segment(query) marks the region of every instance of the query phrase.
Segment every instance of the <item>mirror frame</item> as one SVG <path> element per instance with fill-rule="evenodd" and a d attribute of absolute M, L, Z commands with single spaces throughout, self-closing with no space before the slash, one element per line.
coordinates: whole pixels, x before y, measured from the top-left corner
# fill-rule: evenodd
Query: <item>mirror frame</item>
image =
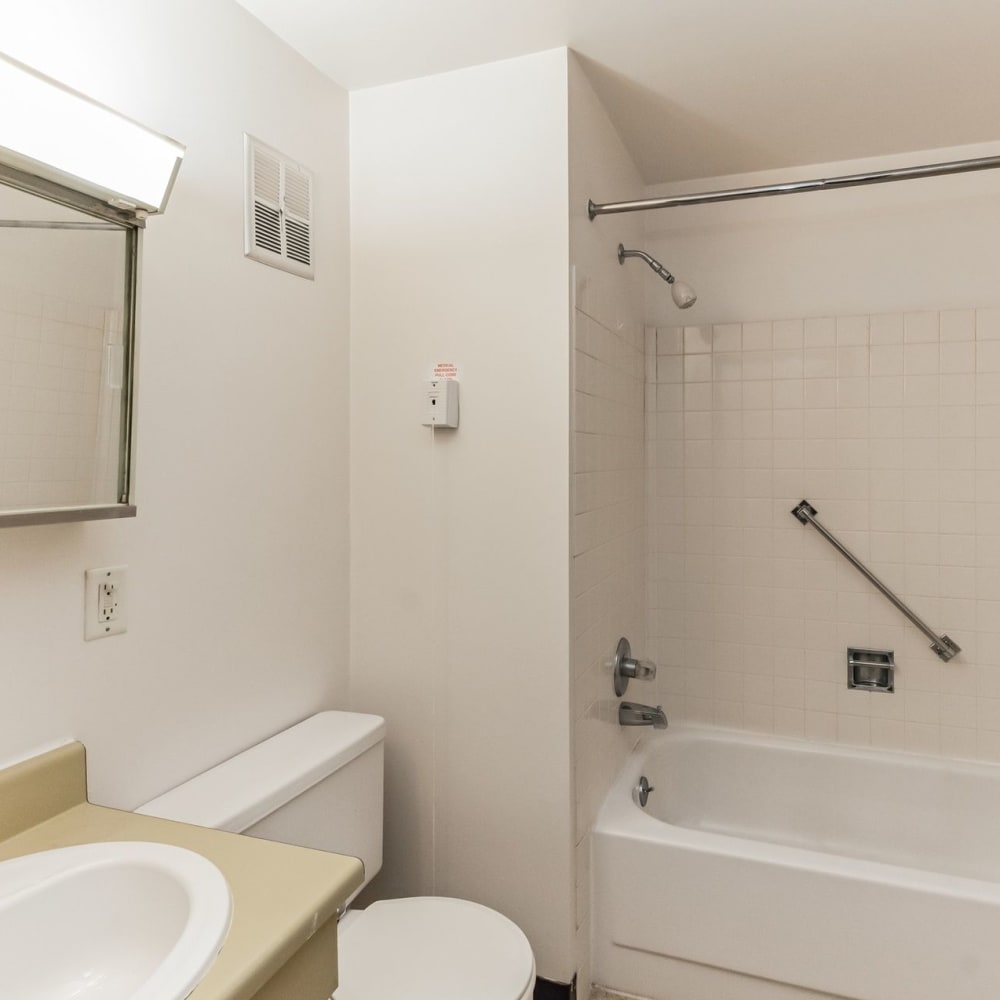
<path fill-rule="evenodd" d="M 132 212 L 117 208 L 94 197 L 0 163 L 0 183 L 121 227 L 125 238 L 125 293 L 123 305 L 123 350 L 122 405 L 118 479 L 118 499 L 116 503 L 75 506 L 25 508 L 0 512 L 0 527 L 31 525 L 135 517 L 133 462 L 133 422 L 135 387 L 135 357 L 138 286 L 142 231 L 145 225 L 145 214 L 140 211 Z"/>

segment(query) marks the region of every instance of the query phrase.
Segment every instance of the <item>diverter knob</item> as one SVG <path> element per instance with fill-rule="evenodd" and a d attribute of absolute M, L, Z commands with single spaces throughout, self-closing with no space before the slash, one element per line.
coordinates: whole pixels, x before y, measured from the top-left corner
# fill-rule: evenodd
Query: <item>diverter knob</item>
<path fill-rule="evenodd" d="M 652 661 L 636 659 L 631 656 L 630 642 L 623 636 L 618 643 L 613 663 L 614 689 L 616 697 L 622 697 L 627 691 L 629 679 L 653 679 L 656 675 L 656 665 Z"/>

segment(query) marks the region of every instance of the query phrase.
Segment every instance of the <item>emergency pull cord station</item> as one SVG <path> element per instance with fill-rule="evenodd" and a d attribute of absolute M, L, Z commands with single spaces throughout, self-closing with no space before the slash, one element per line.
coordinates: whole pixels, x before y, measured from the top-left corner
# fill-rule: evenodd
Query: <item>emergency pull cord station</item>
<path fill-rule="evenodd" d="M 422 425 L 434 428 L 457 428 L 459 424 L 459 383 L 454 379 L 433 379 L 425 383 L 425 415 Z"/>

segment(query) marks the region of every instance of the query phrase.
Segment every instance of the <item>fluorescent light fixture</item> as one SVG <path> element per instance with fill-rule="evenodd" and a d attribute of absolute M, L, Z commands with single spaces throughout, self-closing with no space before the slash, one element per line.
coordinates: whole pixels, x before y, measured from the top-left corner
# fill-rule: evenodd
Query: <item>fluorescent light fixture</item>
<path fill-rule="evenodd" d="M 0 53 L 0 147 L 0 161 L 25 172 L 99 198 L 112 206 L 145 214 L 160 213 L 164 209 L 184 153 L 182 145 L 139 124 Z"/>

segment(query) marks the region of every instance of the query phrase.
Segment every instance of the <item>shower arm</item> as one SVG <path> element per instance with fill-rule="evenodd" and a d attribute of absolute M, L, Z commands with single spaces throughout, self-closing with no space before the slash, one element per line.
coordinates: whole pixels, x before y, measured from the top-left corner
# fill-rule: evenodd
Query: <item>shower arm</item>
<path fill-rule="evenodd" d="M 638 258 L 642 260 L 658 275 L 669 284 L 675 283 L 675 278 L 667 268 L 654 258 L 645 252 L 638 250 L 626 250 L 622 244 L 618 245 L 618 259 L 620 264 L 623 264 L 625 259 L 632 257 Z"/>
<path fill-rule="evenodd" d="M 803 525 L 810 524 L 906 617 L 931 641 L 931 649 L 945 662 L 951 660 L 962 648 L 947 635 L 938 635 L 820 523 L 816 519 L 817 510 L 806 500 L 802 500 L 791 512 Z"/>

